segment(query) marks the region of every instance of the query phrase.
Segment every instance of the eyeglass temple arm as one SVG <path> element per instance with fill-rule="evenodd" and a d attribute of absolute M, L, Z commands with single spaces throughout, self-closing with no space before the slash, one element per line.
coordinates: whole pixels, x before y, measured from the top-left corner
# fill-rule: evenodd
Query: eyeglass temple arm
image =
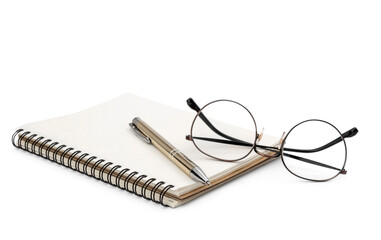
<path fill-rule="evenodd" d="M 308 163 L 319 166 L 340 171 L 341 174 L 345 174 L 348 172 L 344 169 L 340 169 L 326 164 L 309 159 L 303 157 L 292 155 L 287 153 L 283 153 L 283 155 L 294 159 L 297 160 Z M 270 151 L 275 152 L 279 152 L 279 149 L 273 148 L 275 149 L 267 149 Z"/>
<path fill-rule="evenodd" d="M 199 107 L 196 103 L 192 98 L 188 98 L 187 101 L 188 106 L 192 109 L 196 111 L 199 115 L 199 116 L 210 129 L 218 135 L 227 139 L 229 139 L 236 142 L 244 144 L 247 144 L 247 142 L 240 140 L 223 133 L 220 131 L 211 123 L 210 122 L 202 112 L 199 111 L 201 110 Z"/>
<path fill-rule="evenodd" d="M 341 169 L 325 164 L 309 159 L 298 156 L 292 155 L 287 153 L 283 153 L 283 155 L 297 160 L 312 164 L 327 168 L 332 169 L 339 171 L 340 171 L 341 174 L 345 174 L 348 172 L 344 169 Z"/>
<path fill-rule="evenodd" d="M 328 148 L 342 141 L 342 139 L 343 138 L 347 138 L 355 136 L 358 132 L 358 129 L 355 127 L 351 129 L 342 134 L 342 137 L 339 137 L 328 143 L 320 147 L 313 149 L 299 149 L 285 148 L 282 150 L 292 152 L 307 153 L 318 152 Z"/>
<path fill-rule="evenodd" d="M 342 138 L 338 137 L 338 138 L 318 148 L 312 149 L 299 149 L 283 148 L 283 151 L 295 152 L 306 153 L 311 153 L 321 151 L 330 147 L 342 141 Z M 230 140 L 232 141 L 220 139 L 210 138 L 199 137 L 193 136 L 194 139 L 221 143 L 234 145 L 247 146 L 251 147 L 254 145 L 251 143 L 240 140 L 238 143 L 238 141 Z M 355 136 L 358 132 L 358 129 L 354 127 L 343 134 L 342 135 L 343 138 L 347 138 Z M 260 148 L 267 149 L 278 149 L 276 148 L 271 146 L 257 145 L 259 144 L 255 145 Z M 186 138 L 188 140 L 192 140 L 191 136 L 187 135 Z"/>
<path fill-rule="evenodd" d="M 283 155 L 297 160 L 312 164 L 323 167 L 340 171 L 341 174 L 346 174 L 346 170 L 337 168 L 332 166 L 328 165 L 309 159 L 298 156 L 292 155 L 287 153 L 283 153 Z M 251 147 L 254 145 L 251 143 L 241 143 L 233 141 L 221 139 L 208 138 L 200 137 L 192 137 L 195 139 L 208 141 L 234 145 L 245 146 Z M 274 152 L 278 152 L 279 150 L 278 148 L 269 146 L 255 145 L 258 147 Z M 191 138 L 188 134 L 186 137 L 187 140 L 191 140 Z"/>

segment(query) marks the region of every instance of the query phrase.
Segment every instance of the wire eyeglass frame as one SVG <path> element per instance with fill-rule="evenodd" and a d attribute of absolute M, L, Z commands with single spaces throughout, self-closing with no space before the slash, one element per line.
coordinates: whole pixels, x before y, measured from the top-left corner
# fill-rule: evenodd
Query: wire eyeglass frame
<path fill-rule="evenodd" d="M 191 126 L 190 135 L 186 135 L 186 139 L 193 142 L 196 148 L 202 153 L 216 160 L 228 162 L 233 162 L 241 160 L 247 157 L 253 150 L 258 154 L 264 157 L 271 158 L 281 157 L 283 164 L 288 171 L 298 177 L 307 180 L 319 182 L 331 180 L 341 174 L 346 174 L 345 166 L 347 158 L 347 148 L 345 138 L 353 137 L 358 133 L 358 129 L 354 127 L 342 134 L 334 125 L 326 121 L 318 119 L 308 119 L 297 124 L 289 130 L 287 134 L 284 133 L 276 146 L 267 146 L 258 144 L 263 135 L 263 130 L 259 135 L 258 133 L 255 119 L 251 113 L 246 107 L 239 103 L 231 100 L 224 99 L 213 101 L 200 108 L 191 97 L 187 101 L 188 106 L 192 109 L 197 112 L 197 114 L 194 119 Z M 204 114 L 202 111 L 208 106 L 221 101 L 224 101 L 236 104 L 245 109 L 253 121 L 255 128 L 255 136 L 253 144 L 230 136 L 222 132 L 214 126 Z M 318 121 L 329 125 L 335 129 L 338 133 L 339 137 L 317 148 L 311 149 L 303 149 L 285 148 L 284 146 L 287 138 L 294 129 L 300 125 L 310 121 Z M 231 160 L 222 159 L 211 155 L 200 149 L 195 142 L 194 139 L 218 143 L 251 147 L 247 154 L 239 158 Z M 333 169 L 338 171 L 336 175 L 326 179 L 314 179 L 301 176 L 295 173 L 288 168 L 283 157 L 288 157 L 297 160 L 327 168 Z M 345 152 L 345 156 L 342 168 L 335 167 L 319 162 L 289 153 L 289 152 L 302 153 L 310 153 L 322 151 L 343 141 Z M 193 130 L 195 122 L 198 117 L 216 134 L 224 138 L 224 139 L 209 138 L 197 136 L 193 136 Z M 267 151 L 267 154 L 260 151 L 260 149 Z"/>

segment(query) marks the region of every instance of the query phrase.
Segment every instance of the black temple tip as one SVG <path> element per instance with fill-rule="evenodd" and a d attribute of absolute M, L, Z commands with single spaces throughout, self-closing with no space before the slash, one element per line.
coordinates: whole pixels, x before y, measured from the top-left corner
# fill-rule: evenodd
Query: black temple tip
<path fill-rule="evenodd" d="M 189 107 L 197 112 L 200 110 L 200 109 L 196 103 L 192 98 L 188 98 L 187 101 L 187 103 Z"/>
<path fill-rule="evenodd" d="M 358 132 L 358 129 L 355 127 L 351 129 L 343 134 L 343 137 L 351 137 L 355 136 Z"/>

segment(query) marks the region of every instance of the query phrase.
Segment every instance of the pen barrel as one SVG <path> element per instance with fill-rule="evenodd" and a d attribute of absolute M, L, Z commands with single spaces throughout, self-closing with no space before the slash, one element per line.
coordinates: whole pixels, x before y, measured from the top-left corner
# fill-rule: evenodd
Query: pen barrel
<path fill-rule="evenodd" d="M 181 152 L 178 149 L 174 148 L 168 153 L 168 150 L 162 147 L 162 145 L 158 144 L 155 143 L 155 141 L 151 142 L 164 154 L 166 155 L 168 159 L 169 159 L 183 171 L 188 175 L 190 176 L 191 171 L 196 165 L 188 158 Z"/>
<path fill-rule="evenodd" d="M 170 160 L 175 164 L 183 171 L 190 176 L 191 170 L 197 166 L 195 163 L 194 163 L 175 147 L 164 138 L 147 124 L 139 118 L 134 118 L 132 122 L 137 126 L 137 128 L 150 138 L 152 144 L 158 149 Z"/>

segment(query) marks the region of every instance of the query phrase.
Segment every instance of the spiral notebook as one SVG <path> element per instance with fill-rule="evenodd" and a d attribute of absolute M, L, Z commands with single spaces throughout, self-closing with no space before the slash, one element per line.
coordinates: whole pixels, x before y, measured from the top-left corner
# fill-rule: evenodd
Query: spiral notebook
<path fill-rule="evenodd" d="M 125 94 L 115 99 L 83 111 L 66 116 L 28 124 L 20 127 L 12 136 L 12 142 L 14 146 L 118 187 L 141 197 L 166 206 L 177 207 L 271 160 L 253 153 L 245 159 L 238 162 L 222 162 L 211 159 L 197 151 L 192 142 L 185 141 L 185 135 L 189 133 L 190 127 L 195 114 L 189 111 L 180 110 L 130 94 Z M 138 116 L 148 123 L 164 137 L 204 170 L 211 182 L 211 185 L 204 185 L 193 180 L 185 174 L 154 147 L 144 142 L 135 136 L 128 125 L 133 118 Z M 272 146 L 278 140 L 269 136 L 265 136 L 260 140 Z"/>

